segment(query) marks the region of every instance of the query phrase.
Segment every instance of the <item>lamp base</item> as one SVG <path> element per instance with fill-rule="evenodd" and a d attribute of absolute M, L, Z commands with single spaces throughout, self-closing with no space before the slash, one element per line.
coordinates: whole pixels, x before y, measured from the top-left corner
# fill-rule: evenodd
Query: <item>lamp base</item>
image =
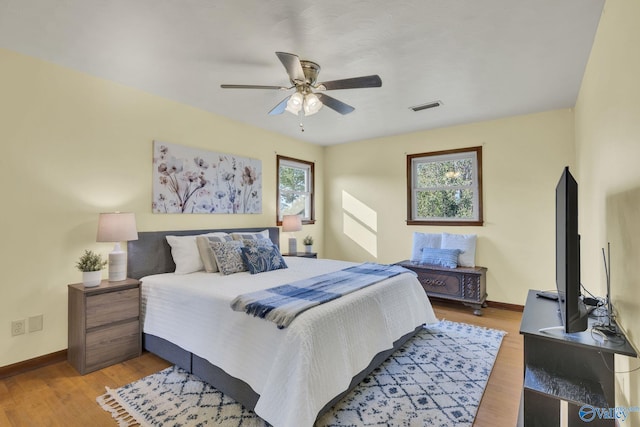
<path fill-rule="evenodd" d="M 115 251 L 110 252 L 108 258 L 108 278 L 109 282 L 115 282 L 122 281 L 126 280 L 127 270 L 127 259 L 125 251 L 117 251 L 113 250 Z"/>
<path fill-rule="evenodd" d="M 296 254 L 297 252 L 297 240 L 294 238 L 289 238 L 289 254 Z"/>

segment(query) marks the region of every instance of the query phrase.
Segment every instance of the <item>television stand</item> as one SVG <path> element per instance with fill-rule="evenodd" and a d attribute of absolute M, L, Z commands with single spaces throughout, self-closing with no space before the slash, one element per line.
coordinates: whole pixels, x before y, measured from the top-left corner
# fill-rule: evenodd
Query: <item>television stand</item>
<path fill-rule="evenodd" d="M 590 332 L 595 320 L 589 319 L 589 329 L 584 332 L 567 334 L 563 332 L 558 302 L 537 297 L 535 291 L 530 289 L 523 313 L 520 331 L 524 338 L 524 372 L 523 397 L 520 409 L 520 426 L 527 427 L 543 426 L 550 427 L 563 425 L 584 427 L 588 421 L 588 427 L 615 426 L 615 419 L 600 418 L 594 409 L 615 407 L 614 372 L 614 353 L 637 358 L 636 352 L 626 340 L 617 342 L 597 338 Z"/>
<path fill-rule="evenodd" d="M 552 326 L 543 328 L 541 328 L 537 331 L 541 332 L 560 331 L 564 331 L 564 326 L 560 325 L 556 326 Z"/>

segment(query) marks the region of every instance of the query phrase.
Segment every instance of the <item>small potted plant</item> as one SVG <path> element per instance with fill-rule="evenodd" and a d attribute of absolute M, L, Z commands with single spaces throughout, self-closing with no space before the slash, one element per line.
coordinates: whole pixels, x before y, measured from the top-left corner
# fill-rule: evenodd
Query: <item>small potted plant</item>
<path fill-rule="evenodd" d="M 107 261 L 102 259 L 101 255 L 89 250 L 85 250 L 82 256 L 81 256 L 76 264 L 76 268 L 83 273 L 83 283 L 85 287 L 94 287 L 100 284 L 102 276 L 101 270 L 107 265 Z"/>
<path fill-rule="evenodd" d="M 305 246 L 305 252 L 310 253 L 312 250 L 312 246 L 314 242 L 313 237 L 309 235 L 307 235 L 303 240 L 303 242 Z"/>

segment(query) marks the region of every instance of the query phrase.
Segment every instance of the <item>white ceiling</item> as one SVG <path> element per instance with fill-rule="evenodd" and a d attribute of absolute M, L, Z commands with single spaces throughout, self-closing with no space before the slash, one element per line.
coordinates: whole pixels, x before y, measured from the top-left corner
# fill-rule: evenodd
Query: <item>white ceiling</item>
<path fill-rule="evenodd" d="M 327 145 L 574 106 L 605 0 L 330 0 L 326 1 L 282 0 L 0 0 L 0 46 L 143 90 L 255 126 L 317 144 Z M 381 88 L 338 90 L 326 93 L 357 108 L 345 117 L 326 107 L 308 119 L 286 113 L 272 117 L 266 113 L 290 93 L 273 90 L 220 89 L 220 84 L 227 83 L 290 86 L 287 74 L 274 52 L 289 52 L 321 64 L 318 82 L 378 73 L 383 82 Z M 440 108 L 414 112 L 408 107 L 437 100 L 443 101 Z"/>

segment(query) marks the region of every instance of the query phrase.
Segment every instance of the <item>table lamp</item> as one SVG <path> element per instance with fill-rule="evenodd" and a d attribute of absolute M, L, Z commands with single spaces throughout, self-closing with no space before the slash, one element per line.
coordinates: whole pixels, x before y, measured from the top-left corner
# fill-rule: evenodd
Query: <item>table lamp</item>
<path fill-rule="evenodd" d="M 302 219 L 300 215 L 284 215 L 282 222 L 282 228 L 283 232 L 290 232 L 289 245 L 289 254 L 297 254 L 297 242 L 293 232 L 302 230 Z"/>
<path fill-rule="evenodd" d="M 113 213 L 100 213 L 99 218 L 97 237 L 97 242 L 110 242 L 115 243 L 113 251 L 109 253 L 108 262 L 108 273 L 110 282 L 122 281 L 126 279 L 127 271 L 127 264 L 126 253 L 121 249 L 120 242 L 124 241 L 137 240 L 138 236 L 136 226 L 135 213 L 127 213 L 115 212 Z"/>

